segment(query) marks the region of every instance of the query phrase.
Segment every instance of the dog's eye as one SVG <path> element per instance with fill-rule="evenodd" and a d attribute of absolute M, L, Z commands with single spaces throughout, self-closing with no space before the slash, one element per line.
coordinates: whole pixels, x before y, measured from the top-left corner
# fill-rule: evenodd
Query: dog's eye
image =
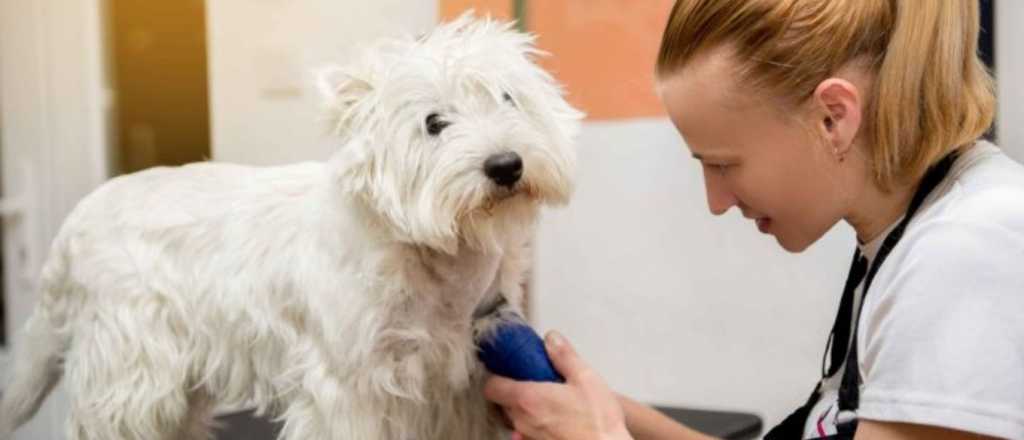
<path fill-rule="evenodd" d="M 515 102 L 511 96 L 508 92 L 504 92 L 502 95 L 503 100 L 508 103 L 515 105 Z"/>
<path fill-rule="evenodd" d="M 432 136 L 436 136 L 440 134 L 450 123 L 441 119 L 440 114 L 432 113 L 427 116 L 425 121 L 426 127 L 428 134 Z"/>

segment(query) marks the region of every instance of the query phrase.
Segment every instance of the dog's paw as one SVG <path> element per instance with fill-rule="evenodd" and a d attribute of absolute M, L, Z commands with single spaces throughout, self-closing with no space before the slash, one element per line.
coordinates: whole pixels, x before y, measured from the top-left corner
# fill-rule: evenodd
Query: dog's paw
<path fill-rule="evenodd" d="M 503 295 L 499 295 L 497 300 L 492 304 L 481 309 L 475 318 L 473 324 L 473 333 L 474 339 L 478 344 L 492 337 L 497 329 L 503 325 L 512 322 L 521 323 L 525 324 L 526 320 L 522 311 L 505 300 Z"/>

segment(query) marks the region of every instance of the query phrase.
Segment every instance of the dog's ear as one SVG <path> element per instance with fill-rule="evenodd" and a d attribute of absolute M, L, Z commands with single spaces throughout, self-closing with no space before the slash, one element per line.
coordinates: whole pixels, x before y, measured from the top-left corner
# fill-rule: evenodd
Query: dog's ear
<path fill-rule="evenodd" d="M 347 137 L 351 130 L 353 121 L 369 109 L 365 98 L 371 94 L 373 87 L 369 79 L 350 70 L 333 67 L 319 71 L 317 75 L 317 85 L 323 100 L 326 113 L 325 117 L 329 128 L 333 134 Z"/>

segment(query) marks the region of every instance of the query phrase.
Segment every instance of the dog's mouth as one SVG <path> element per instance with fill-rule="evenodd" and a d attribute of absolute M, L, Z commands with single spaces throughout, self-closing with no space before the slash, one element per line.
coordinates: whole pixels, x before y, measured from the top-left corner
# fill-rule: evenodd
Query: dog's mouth
<path fill-rule="evenodd" d="M 491 216 L 498 206 L 504 202 L 518 195 L 518 191 L 514 188 L 509 188 L 501 187 L 493 190 L 488 194 L 481 204 L 477 210 Z"/>
<path fill-rule="evenodd" d="M 540 201 L 540 193 L 538 189 L 527 181 L 522 180 L 513 185 L 509 186 L 497 185 L 492 185 L 483 203 L 480 208 L 483 212 L 491 213 L 499 206 L 514 199 L 523 199 L 535 201 Z"/>
<path fill-rule="evenodd" d="M 508 186 L 494 185 L 494 189 L 491 192 L 491 199 L 500 202 L 515 196 L 521 193 L 526 185 L 521 182 L 517 182 L 514 186 Z"/>

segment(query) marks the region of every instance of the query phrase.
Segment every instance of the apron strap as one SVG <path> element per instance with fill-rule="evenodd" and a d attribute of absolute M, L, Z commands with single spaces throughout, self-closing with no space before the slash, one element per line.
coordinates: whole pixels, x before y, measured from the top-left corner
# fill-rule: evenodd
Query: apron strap
<path fill-rule="evenodd" d="M 851 323 L 853 319 L 854 298 L 857 288 L 866 275 L 868 270 L 867 260 L 861 255 L 858 248 L 854 253 L 847 279 L 845 283 L 843 293 L 835 320 L 826 345 L 826 350 L 822 358 L 822 378 L 829 378 L 836 374 L 843 364 L 844 359 L 847 355 L 850 341 Z M 829 362 L 827 370 L 825 365 L 826 355 L 829 355 Z"/>
<path fill-rule="evenodd" d="M 780 423 L 773 428 L 764 436 L 764 440 L 787 440 L 802 439 L 805 425 L 811 410 L 820 397 L 821 381 L 816 386 L 804 405 L 801 406 L 788 416 Z"/>

